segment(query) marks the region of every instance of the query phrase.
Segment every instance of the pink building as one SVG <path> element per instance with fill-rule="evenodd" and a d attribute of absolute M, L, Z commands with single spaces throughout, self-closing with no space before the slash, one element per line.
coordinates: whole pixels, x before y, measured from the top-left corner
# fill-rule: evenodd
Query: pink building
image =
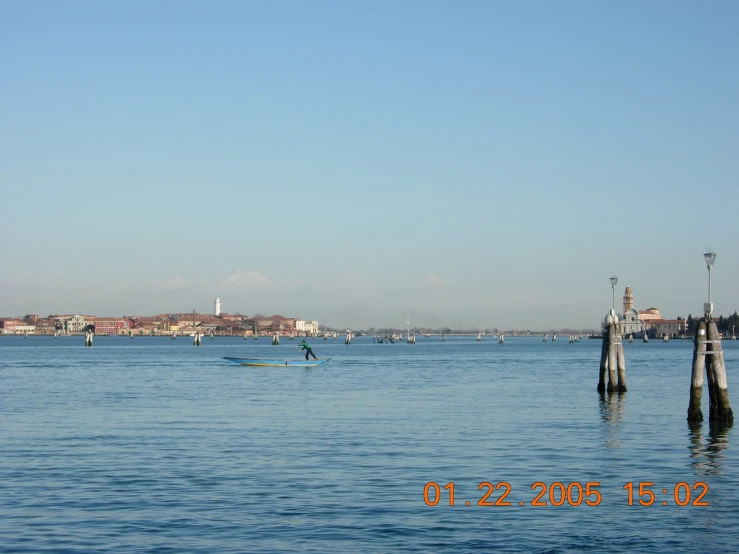
<path fill-rule="evenodd" d="M 23 323 L 18 320 L 10 318 L 2 318 L 0 321 L 0 334 L 15 334 L 15 326 Z"/>
<path fill-rule="evenodd" d="M 118 334 L 119 331 L 127 328 L 128 326 L 124 319 L 102 318 L 97 318 L 94 325 L 94 330 L 96 334 L 103 335 L 107 334 L 112 335 Z"/>

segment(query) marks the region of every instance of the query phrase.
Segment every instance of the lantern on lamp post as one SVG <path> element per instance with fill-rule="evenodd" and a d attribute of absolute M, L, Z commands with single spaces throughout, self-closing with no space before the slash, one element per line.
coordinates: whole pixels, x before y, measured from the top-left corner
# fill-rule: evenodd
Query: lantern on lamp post
<path fill-rule="evenodd" d="M 712 267 L 714 263 L 716 257 L 716 253 L 709 248 L 709 251 L 704 254 L 705 261 L 707 266 L 709 279 L 708 280 L 708 302 L 704 304 L 704 313 L 709 320 L 711 317 L 713 307 L 712 302 L 711 288 L 712 282 Z"/>
<path fill-rule="evenodd" d="M 614 275 L 610 277 L 610 281 L 612 286 L 612 312 L 615 313 L 615 287 L 618 281 L 618 277 Z"/>

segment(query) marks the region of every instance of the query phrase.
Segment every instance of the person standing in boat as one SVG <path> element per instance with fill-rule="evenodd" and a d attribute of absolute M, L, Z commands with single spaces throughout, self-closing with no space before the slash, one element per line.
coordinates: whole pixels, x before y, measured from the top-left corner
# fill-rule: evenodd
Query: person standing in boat
<path fill-rule="evenodd" d="M 305 350 L 305 356 L 306 360 L 309 360 L 309 355 L 313 356 L 313 359 L 317 359 L 317 358 L 313 352 L 309 344 L 307 344 L 305 340 L 303 340 L 300 346 L 302 347 L 300 351 Z"/>

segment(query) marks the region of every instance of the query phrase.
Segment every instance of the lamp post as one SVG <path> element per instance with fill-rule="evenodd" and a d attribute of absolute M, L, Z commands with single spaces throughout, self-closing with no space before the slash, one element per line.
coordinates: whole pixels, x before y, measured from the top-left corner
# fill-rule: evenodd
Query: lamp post
<path fill-rule="evenodd" d="M 703 255 L 705 259 L 708 271 L 709 278 L 708 283 L 708 302 L 704 304 L 704 311 L 707 319 L 710 319 L 712 312 L 713 304 L 712 306 L 711 291 L 711 286 L 712 266 L 716 258 L 716 254 L 709 248 L 708 252 Z"/>
<path fill-rule="evenodd" d="M 615 313 L 615 287 L 618 281 L 618 277 L 614 275 L 610 277 L 610 281 L 612 285 L 612 312 Z"/>

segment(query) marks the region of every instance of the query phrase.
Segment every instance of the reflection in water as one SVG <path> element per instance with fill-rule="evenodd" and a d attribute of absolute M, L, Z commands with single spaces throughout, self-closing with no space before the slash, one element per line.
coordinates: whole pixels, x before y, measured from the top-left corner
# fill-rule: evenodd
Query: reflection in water
<path fill-rule="evenodd" d="M 614 393 L 599 392 L 601 417 L 605 425 L 607 432 L 605 439 L 606 446 L 613 448 L 621 448 L 620 433 L 620 427 L 623 420 L 626 398 L 626 394 L 612 392 Z"/>
<path fill-rule="evenodd" d="M 723 422 L 709 422 L 709 432 L 704 444 L 702 431 L 703 422 L 688 422 L 690 441 L 689 447 L 691 459 L 691 464 L 694 468 L 698 476 L 717 475 L 723 473 L 724 457 L 723 451 L 728 448 L 731 425 Z"/>

